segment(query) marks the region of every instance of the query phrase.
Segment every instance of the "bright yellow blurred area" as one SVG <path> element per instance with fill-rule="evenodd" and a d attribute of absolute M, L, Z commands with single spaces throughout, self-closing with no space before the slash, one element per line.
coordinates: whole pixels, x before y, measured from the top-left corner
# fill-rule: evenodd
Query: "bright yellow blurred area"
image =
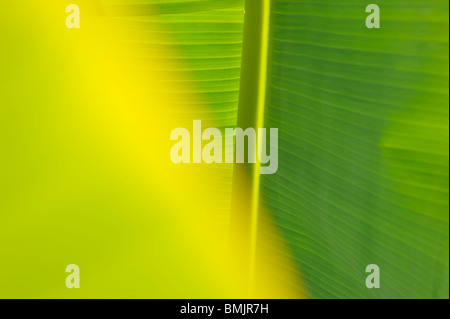
<path fill-rule="evenodd" d="M 259 291 L 247 294 L 231 269 L 239 269 L 239 261 L 228 255 L 229 216 L 232 173 L 232 166 L 176 165 L 170 161 L 170 131 L 178 127 L 191 128 L 193 118 L 179 116 L 188 106 L 193 114 L 203 111 L 194 94 L 182 94 L 188 89 L 169 70 L 183 68 L 162 57 L 179 54 L 162 39 L 164 25 L 148 23 L 152 31 L 151 51 L 159 54 L 149 59 L 138 59 L 146 54 L 139 43 L 126 40 L 146 36 L 128 25 L 128 19 L 101 16 L 84 0 L 80 29 L 67 29 L 65 25 L 67 1 L 19 1 L 0 2 L 1 49 L 0 54 L 1 85 L 0 104 L 0 298 L 178 298 L 301 297 L 296 277 L 288 271 L 281 274 L 270 266 L 260 265 L 264 283 Z M 81 289 L 67 289 L 65 285 L 65 266 L 76 263 L 80 267 Z M 279 245 L 273 230 L 267 244 L 273 246 Z M 284 264 L 283 269 L 291 267 L 287 256 Z"/>

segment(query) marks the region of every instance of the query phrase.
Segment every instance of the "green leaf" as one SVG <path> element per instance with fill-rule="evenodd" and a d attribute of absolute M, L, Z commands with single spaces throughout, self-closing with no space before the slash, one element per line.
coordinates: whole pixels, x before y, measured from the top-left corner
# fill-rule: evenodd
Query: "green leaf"
<path fill-rule="evenodd" d="M 156 14 L 167 14 L 214 10 L 217 9 L 242 6 L 244 1 L 245 0 L 144 0 L 140 1 L 136 0 L 100 0 L 103 5 L 104 3 L 105 11 L 119 15 L 131 15 L 129 14 L 144 16 Z"/>
<path fill-rule="evenodd" d="M 166 87 L 169 91 L 175 88 L 182 90 L 184 95 L 189 95 L 200 102 L 194 106 L 202 108 L 206 113 L 194 114 L 189 110 L 193 107 L 187 103 L 186 112 L 182 117 L 212 122 L 219 127 L 232 127 L 236 125 L 242 45 L 243 22 L 244 16 L 243 0 L 213 0 L 165 1 L 156 0 L 136 1 L 125 1 L 103 0 L 104 8 L 108 9 L 113 5 L 136 5 L 148 7 L 152 12 L 162 13 L 157 15 L 135 16 L 130 15 L 120 18 L 128 20 L 140 37 L 133 40 L 141 44 L 142 51 L 146 55 L 139 58 L 151 60 L 156 58 L 170 60 L 173 69 L 163 71 L 171 73 L 178 83 L 167 83 Z M 151 44 L 157 41 L 163 41 L 168 50 L 163 52 L 159 51 L 153 51 Z M 147 12 L 141 8 L 139 12 L 143 15 Z M 155 31 L 155 25 L 161 26 L 159 31 Z M 119 12 L 126 12 L 122 7 Z M 181 93 L 173 90 L 173 94 Z"/>
<path fill-rule="evenodd" d="M 365 3 L 358 0 L 330 1 L 272 0 L 270 51 L 265 126 L 279 128 L 279 170 L 277 174 L 263 177 L 261 184 L 261 201 L 270 208 L 295 259 L 310 298 L 449 298 L 449 220 L 448 73 L 448 2 L 441 0 L 381 1 L 381 29 L 366 29 Z M 376 263 L 381 269 L 381 289 L 367 289 L 365 267 Z"/>
<path fill-rule="evenodd" d="M 195 120 L 201 120 L 204 128 L 209 126 L 223 128 L 236 126 L 238 107 L 244 15 L 244 0 L 187 0 L 183 1 L 163 0 L 126 1 L 118 0 L 102 0 L 103 9 L 111 19 L 122 19 L 127 29 L 132 28 L 131 33 L 136 37 L 124 39 L 139 45 L 139 56 L 135 58 L 145 66 L 156 60 L 165 61 L 164 66 L 171 66 L 167 69 L 158 70 L 170 75 L 170 81 L 163 83 L 163 90 L 183 98 L 180 112 L 173 112 L 172 122 L 173 128 L 191 123 Z M 183 166 L 186 170 L 207 170 L 209 175 L 229 182 L 225 185 L 207 185 L 204 181 L 201 186 L 205 189 L 217 193 L 222 200 L 210 203 L 210 199 L 205 199 L 205 205 L 210 205 L 208 211 L 215 211 L 211 216 L 212 221 L 224 226 L 218 236 L 227 241 L 231 199 L 232 163 L 209 167 Z M 161 50 L 162 45 L 167 49 Z M 153 70 L 144 70 L 145 73 Z"/>
<path fill-rule="evenodd" d="M 249 231 L 248 243 L 237 242 L 251 254 L 255 244 L 250 233 L 254 228 L 255 194 L 260 186 L 259 202 L 268 208 L 293 256 L 309 297 L 316 298 L 448 298 L 448 4 L 441 0 L 414 0 L 407 3 L 396 0 L 381 4 L 381 29 L 366 29 L 365 4 L 355 0 L 339 3 L 332 1 L 272 0 L 268 60 L 262 56 L 265 21 L 260 18 L 262 1 L 247 0 L 246 34 L 242 59 L 243 0 L 199 0 L 184 1 L 150 0 L 140 1 L 102 0 L 106 13 L 126 16 L 143 35 L 143 48 L 153 41 L 152 33 L 147 33 L 149 23 L 159 23 L 165 43 L 178 52 L 170 56 L 146 50 L 149 59 L 155 56 L 172 60 L 179 66 L 172 71 L 188 93 L 200 98 L 205 113 L 192 113 L 187 103 L 185 113 L 176 116 L 207 121 L 221 128 L 236 126 L 239 99 L 239 127 L 258 126 L 258 118 L 264 115 L 264 127 L 279 127 L 279 170 L 277 174 L 253 179 L 247 191 L 237 177 L 232 185 L 235 194 L 249 194 L 247 203 L 240 202 L 233 219 L 242 223 L 242 214 L 248 214 L 244 227 Z M 381 268 L 381 289 L 366 289 L 366 266 L 375 263 Z M 250 176 L 255 177 L 253 168 L 236 166 L 235 173 L 238 177 L 250 169 Z M 222 223 L 227 221 L 228 203 L 220 203 Z M 263 113 L 257 94 L 267 92 Z M 268 70 L 267 81 L 261 74 Z M 223 174 L 232 174 L 228 166 Z"/>

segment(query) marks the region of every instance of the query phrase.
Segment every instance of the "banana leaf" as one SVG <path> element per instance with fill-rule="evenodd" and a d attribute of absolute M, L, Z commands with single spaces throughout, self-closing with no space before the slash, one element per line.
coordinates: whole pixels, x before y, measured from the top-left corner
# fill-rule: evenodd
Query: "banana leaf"
<path fill-rule="evenodd" d="M 307 295 L 313 298 L 449 298 L 449 169 L 448 22 L 448 1 L 392 1 L 381 3 L 381 29 L 367 29 L 365 23 L 365 4 L 356 0 L 341 2 L 333 1 L 272 0 L 271 12 L 265 127 L 279 127 L 279 169 L 277 174 L 261 177 L 261 202 L 268 206 L 288 245 L 304 282 Z M 380 267 L 381 289 L 368 289 L 365 284 L 366 265 L 375 264 Z"/>

